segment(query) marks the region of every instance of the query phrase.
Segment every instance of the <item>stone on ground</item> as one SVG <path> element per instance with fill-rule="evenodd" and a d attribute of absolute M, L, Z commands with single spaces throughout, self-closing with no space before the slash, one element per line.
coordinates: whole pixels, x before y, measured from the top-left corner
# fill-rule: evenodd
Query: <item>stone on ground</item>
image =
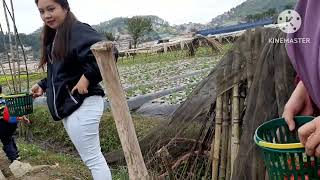
<path fill-rule="evenodd" d="M 20 178 L 22 177 L 29 172 L 33 171 L 32 170 L 32 166 L 28 163 L 25 163 L 15 160 L 9 167 L 11 171 L 15 178 Z"/>
<path fill-rule="evenodd" d="M 1 170 L 0 172 L 0 180 L 6 180 L 5 176 L 3 174 Z"/>

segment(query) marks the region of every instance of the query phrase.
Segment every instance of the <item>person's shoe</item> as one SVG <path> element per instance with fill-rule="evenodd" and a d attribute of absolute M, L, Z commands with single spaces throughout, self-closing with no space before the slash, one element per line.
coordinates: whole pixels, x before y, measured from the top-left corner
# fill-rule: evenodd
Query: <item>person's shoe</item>
<path fill-rule="evenodd" d="M 19 155 L 18 157 L 11 159 L 9 159 L 10 163 L 11 163 L 16 160 L 20 161 L 21 159 L 21 157 Z"/>

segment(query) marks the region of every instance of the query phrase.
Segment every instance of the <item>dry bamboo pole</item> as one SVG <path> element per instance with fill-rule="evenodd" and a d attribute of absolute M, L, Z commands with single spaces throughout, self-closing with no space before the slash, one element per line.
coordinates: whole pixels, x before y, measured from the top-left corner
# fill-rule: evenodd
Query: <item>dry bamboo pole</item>
<path fill-rule="evenodd" d="M 224 180 L 225 180 L 226 176 L 226 160 L 227 162 L 228 137 L 229 131 L 228 133 L 229 127 L 229 116 L 228 109 L 229 101 L 228 94 L 226 91 L 223 96 L 223 119 L 222 123 L 221 148 L 221 156 L 219 172 L 219 179 Z"/>
<path fill-rule="evenodd" d="M 220 96 L 218 96 L 216 102 L 216 109 L 215 128 L 215 133 L 214 140 L 211 146 L 211 153 L 213 158 L 212 165 L 212 180 L 217 180 L 218 174 L 219 161 L 220 149 L 221 132 L 222 114 L 222 97 Z"/>
<path fill-rule="evenodd" d="M 13 49 L 12 44 L 11 32 L 10 25 L 7 14 L 7 10 L 8 10 L 9 14 L 10 12 L 8 8 L 7 9 L 6 11 L 6 4 L 5 0 L 3 0 L 3 5 L 4 13 L 7 25 L 8 30 L 9 46 L 10 52 L 12 63 L 13 78 L 14 82 L 13 80 L 13 85 L 14 89 L 13 87 L 15 93 L 17 92 L 16 81 L 17 83 L 16 71 L 15 58 L 15 54 Z M 10 68 L 11 70 L 11 65 Z M 10 58 L 9 61 L 10 62 Z M 10 65 L 10 63 L 8 64 Z"/>
<path fill-rule="evenodd" d="M 25 68 L 27 77 L 27 89 L 31 88 L 30 87 L 29 73 L 28 72 L 27 61 L 22 42 L 19 36 L 19 34 L 16 26 L 14 13 L 14 9 L 12 0 L 10 0 L 11 5 L 11 9 L 12 13 L 10 13 L 9 7 L 8 7 L 6 2 L 4 1 L 3 0 L 5 9 L 7 9 L 9 16 L 10 16 L 13 23 L 15 38 L 15 42 L 16 50 L 17 52 L 15 57 L 17 57 L 18 78 L 18 82 L 19 86 L 16 90 L 18 90 L 20 93 L 21 91 L 21 72 L 20 65 L 19 50 L 18 42 L 21 47 L 23 58 L 25 64 Z M 19 123 L 19 135 L 20 137 L 24 137 L 28 142 L 32 136 L 31 130 L 30 132 L 28 126 L 28 125 L 23 123 Z M 9 60 L 10 72 L 12 72 L 10 64 L 10 62 Z M 14 72 L 15 77 L 16 79 L 16 72 Z M 13 66 L 15 70 L 15 63 Z M 19 91 L 18 89 L 19 87 Z"/>
<path fill-rule="evenodd" d="M 16 35 L 18 40 L 21 47 L 23 57 L 25 68 L 25 70 L 27 78 L 27 89 L 30 89 L 30 81 L 28 69 L 27 60 L 23 45 L 21 40 L 19 36 L 19 34 L 17 30 L 17 28 L 15 23 L 14 21 L 14 25 L 13 23 L 16 33 L 17 33 Z"/>
<path fill-rule="evenodd" d="M 19 51 L 17 39 L 17 34 L 18 36 L 17 30 L 18 29 L 14 28 L 14 39 L 16 50 L 16 57 L 15 55 L 16 59 L 15 60 L 17 61 L 18 75 L 19 91 L 20 93 L 21 91 L 21 77 L 20 64 Z M 15 21 L 14 9 L 12 0 L 10 0 L 11 10 L 11 15 L 12 21 L 14 25 L 16 24 Z M 7 10 L 9 11 L 8 7 Z"/>
<path fill-rule="evenodd" d="M 164 51 L 164 53 L 168 53 L 167 52 L 168 47 L 166 43 L 163 45 Z"/>
<path fill-rule="evenodd" d="M 231 175 L 232 175 L 233 170 L 234 162 L 237 156 L 239 147 L 240 139 L 239 135 L 240 131 L 239 122 L 240 124 L 240 111 L 239 104 L 240 102 L 239 97 L 240 99 L 239 92 L 239 86 L 238 84 L 234 86 L 232 90 L 232 126 L 231 145 L 231 168 L 232 166 Z"/>
<path fill-rule="evenodd" d="M 181 50 L 185 49 L 184 48 L 184 43 L 186 42 L 182 41 L 180 43 Z"/>
<path fill-rule="evenodd" d="M 2 62 L 0 62 L 0 65 L 4 75 L 6 81 L 9 88 L 10 93 L 12 93 L 11 87 L 6 75 L 5 69 L 4 68 Z M 3 39 L 4 53 L 5 54 L 7 54 L 7 58 L 9 59 L 8 53 L 7 52 L 5 40 L 4 36 L 3 37 L 2 41 Z M 2 27 L 0 23 L 0 34 L 3 34 L 4 35 Z"/>
<path fill-rule="evenodd" d="M 140 180 L 149 179 L 148 174 L 142 155 L 131 117 L 129 110 L 128 105 L 125 99 L 125 95 L 122 87 L 120 83 L 118 71 L 116 66 L 114 57 L 113 52 L 113 46 L 112 42 L 105 41 L 94 44 L 91 48 L 92 52 L 96 58 L 101 74 L 103 78 L 105 88 L 106 88 L 108 97 L 110 101 L 112 113 L 114 117 L 116 124 L 117 129 L 127 164 L 129 173 L 129 178 L 134 180 L 139 179 Z"/>
<path fill-rule="evenodd" d="M 161 158 L 163 163 L 164 163 L 165 168 L 168 173 L 169 177 L 169 180 L 175 180 L 174 172 L 173 171 L 171 166 L 170 165 L 169 159 L 170 155 L 169 151 L 168 151 L 167 147 L 164 147 L 160 149 L 157 153 Z"/>
<path fill-rule="evenodd" d="M 16 80 L 15 73 L 15 65 L 13 60 L 13 67 L 11 67 L 11 64 L 10 59 L 13 59 L 12 56 L 13 58 L 13 53 L 12 42 L 11 35 L 10 26 L 8 18 L 7 13 L 5 6 L 6 6 L 5 1 L 6 0 L 3 0 L 3 5 L 5 18 L 7 26 L 8 31 L 9 45 L 9 46 L 11 57 L 8 55 L 8 58 L 9 66 L 12 78 L 13 84 L 13 90 L 15 94 L 16 92 L 16 88 L 15 84 Z"/>
<path fill-rule="evenodd" d="M 188 51 L 190 51 L 189 43 L 187 41 L 185 44 L 187 48 L 185 49 Z"/>
<path fill-rule="evenodd" d="M 232 131 L 232 126 L 229 125 L 229 133 L 228 144 L 228 148 L 227 153 L 228 151 L 227 155 L 228 153 L 227 158 L 227 165 L 226 176 L 226 180 L 230 180 L 231 176 L 231 147 Z"/>
<path fill-rule="evenodd" d="M 246 65 L 247 73 L 246 71 L 247 81 L 247 92 L 249 92 L 253 79 L 253 67 L 252 63 L 255 61 L 256 55 L 255 48 L 254 48 L 249 51 L 251 51 L 250 56 L 246 61 Z M 247 30 L 245 33 L 245 38 L 248 43 L 249 41 L 249 47 L 251 47 L 257 44 L 256 41 L 257 38 L 254 39 L 254 43 L 252 40 L 252 34 L 251 36 L 252 31 L 251 30 Z M 257 47 L 256 49 L 258 49 Z"/>
<path fill-rule="evenodd" d="M 209 178 L 207 177 L 210 177 L 209 173 L 211 172 L 210 169 L 211 168 L 212 170 L 213 156 L 213 148 L 212 148 L 214 140 L 214 131 L 213 129 L 210 133 L 209 137 L 210 137 L 211 140 L 212 138 L 211 147 L 211 151 L 209 153 L 209 158 L 207 162 L 205 173 L 204 177 L 202 178 L 207 179 Z M 215 110 L 211 113 L 210 118 L 208 122 L 210 123 L 214 123 L 215 121 Z M 212 173 L 211 174 L 212 176 Z"/>

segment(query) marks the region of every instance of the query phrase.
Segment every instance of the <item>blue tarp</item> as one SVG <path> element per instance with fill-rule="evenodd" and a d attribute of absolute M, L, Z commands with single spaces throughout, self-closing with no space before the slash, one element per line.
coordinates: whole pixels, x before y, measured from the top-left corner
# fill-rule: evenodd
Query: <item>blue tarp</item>
<path fill-rule="evenodd" d="M 223 27 L 211 29 L 202 30 L 195 32 L 198 34 L 202 34 L 200 35 L 206 36 L 210 34 L 211 35 L 219 34 L 223 33 L 227 33 L 232 32 L 244 30 L 266 25 L 271 24 L 273 23 L 273 19 L 267 19 L 258 21 L 255 22 L 243 23 L 235 25 Z"/>

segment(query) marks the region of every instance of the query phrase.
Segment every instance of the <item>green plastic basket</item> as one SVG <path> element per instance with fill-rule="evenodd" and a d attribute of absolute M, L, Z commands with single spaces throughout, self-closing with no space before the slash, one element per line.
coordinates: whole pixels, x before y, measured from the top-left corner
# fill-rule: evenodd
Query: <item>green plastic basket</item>
<path fill-rule="evenodd" d="M 263 124 L 257 128 L 254 136 L 254 140 L 257 145 L 261 148 L 263 152 L 265 165 L 266 165 L 270 180 L 309 180 L 311 179 L 316 180 L 320 179 L 320 158 L 312 156 L 308 156 L 305 154 L 305 150 L 299 140 L 297 131 L 298 127 L 300 127 L 304 124 L 311 121 L 315 117 L 307 116 L 298 116 L 294 118 L 296 126 L 295 130 L 291 132 L 288 127 L 284 119 L 280 118 L 272 120 Z"/>
<path fill-rule="evenodd" d="M 31 114 L 33 111 L 33 98 L 31 94 L 27 93 L 23 93 L 19 94 L 9 95 L 4 96 L 4 98 L 6 101 L 6 105 L 8 108 L 10 116 L 21 116 Z"/>

